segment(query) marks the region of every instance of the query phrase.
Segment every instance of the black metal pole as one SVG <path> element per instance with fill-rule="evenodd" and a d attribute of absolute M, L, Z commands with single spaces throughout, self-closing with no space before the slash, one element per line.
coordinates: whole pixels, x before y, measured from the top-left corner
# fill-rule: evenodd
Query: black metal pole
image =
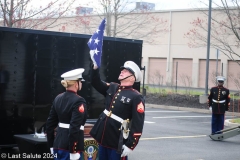
<path fill-rule="evenodd" d="M 178 62 L 176 62 L 176 86 L 175 91 L 177 94 L 177 81 L 178 69 Z"/>
<path fill-rule="evenodd" d="M 208 16 L 208 30 L 207 45 L 207 51 L 206 66 L 206 72 L 205 87 L 205 95 L 209 94 L 208 93 L 208 84 L 209 68 L 209 59 L 210 45 L 211 25 L 211 12 L 212 6 L 211 8 L 212 4 L 212 0 L 209 0 L 209 9 L 208 13 L 209 11 Z"/>
<path fill-rule="evenodd" d="M 144 97 L 145 100 L 146 93 L 146 89 L 144 88 L 145 82 L 145 66 L 142 68 L 140 69 L 144 71 L 143 74 L 143 79 L 142 90 L 142 94 Z"/>
<path fill-rule="evenodd" d="M 217 55 L 216 62 L 216 78 L 218 75 L 218 58 L 219 50 L 217 48 L 217 53 L 216 57 Z M 216 86 L 217 84 L 217 79 L 216 81 Z"/>
<path fill-rule="evenodd" d="M 143 89 L 144 91 L 145 78 L 145 66 L 142 68 L 144 72 L 143 75 Z"/>
<path fill-rule="evenodd" d="M 223 76 L 223 62 L 222 65 L 221 76 Z"/>

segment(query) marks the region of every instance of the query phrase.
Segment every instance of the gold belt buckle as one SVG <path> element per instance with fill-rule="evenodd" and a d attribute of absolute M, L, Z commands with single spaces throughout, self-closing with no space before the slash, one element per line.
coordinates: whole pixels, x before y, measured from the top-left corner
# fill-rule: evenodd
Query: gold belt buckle
<path fill-rule="evenodd" d="M 112 113 L 112 111 L 108 111 L 110 112 L 106 115 L 109 117 L 111 117 Z"/>

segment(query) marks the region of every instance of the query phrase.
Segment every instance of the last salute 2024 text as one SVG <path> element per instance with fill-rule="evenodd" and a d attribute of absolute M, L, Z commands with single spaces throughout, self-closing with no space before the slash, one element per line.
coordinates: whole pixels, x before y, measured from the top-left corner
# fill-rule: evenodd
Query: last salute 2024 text
<path fill-rule="evenodd" d="M 38 159 L 36 158 L 40 159 L 38 158 L 42 159 L 57 158 L 57 154 L 46 153 L 40 154 L 34 154 L 30 153 L 30 154 L 25 153 L 19 154 L 12 154 L 8 153 L 6 157 L 6 158 L 11 159 L 21 158 L 26 159 Z"/>

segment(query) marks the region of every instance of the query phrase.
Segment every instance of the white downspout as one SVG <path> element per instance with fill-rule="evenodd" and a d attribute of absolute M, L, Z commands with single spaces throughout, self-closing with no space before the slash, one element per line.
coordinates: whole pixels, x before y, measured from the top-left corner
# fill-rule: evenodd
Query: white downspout
<path fill-rule="evenodd" d="M 170 11 L 169 24 L 169 36 L 168 49 L 167 64 L 167 70 L 165 71 L 169 72 L 170 64 L 170 55 L 171 41 L 171 32 L 172 18 L 172 11 Z"/>

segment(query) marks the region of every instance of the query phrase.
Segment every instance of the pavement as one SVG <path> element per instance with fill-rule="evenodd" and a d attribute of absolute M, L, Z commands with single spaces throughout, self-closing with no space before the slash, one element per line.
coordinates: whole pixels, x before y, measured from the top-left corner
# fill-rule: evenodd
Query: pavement
<path fill-rule="evenodd" d="M 172 110 L 186 111 L 193 112 L 201 113 L 212 114 L 210 110 L 204 109 L 190 108 L 186 107 L 170 106 L 162 105 L 150 104 L 146 104 L 146 107 L 151 108 L 158 108 Z M 226 119 L 224 123 L 224 125 L 229 127 L 232 128 L 230 127 L 235 127 L 240 126 L 240 124 L 230 122 L 231 119 Z M 238 112 L 226 112 L 225 115 L 229 116 L 240 117 L 240 113 Z"/>

